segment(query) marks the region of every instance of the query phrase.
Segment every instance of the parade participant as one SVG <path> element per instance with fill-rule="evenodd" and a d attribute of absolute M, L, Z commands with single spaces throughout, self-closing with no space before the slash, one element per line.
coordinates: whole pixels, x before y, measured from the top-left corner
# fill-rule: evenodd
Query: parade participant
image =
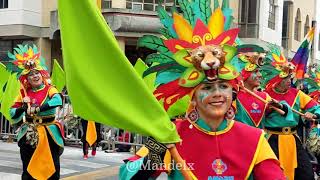
<path fill-rule="evenodd" d="M 291 120 L 282 117 L 275 113 L 271 113 L 268 118 L 270 118 L 265 123 L 265 128 L 268 134 L 268 140 L 273 150 L 278 157 L 282 168 L 283 168 L 286 175 L 290 180 L 297 179 L 305 180 L 310 179 L 314 179 L 312 167 L 307 154 L 297 134 L 297 127 L 299 120 L 299 115 L 295 112 Z M 293 76 L 294 66 L 292 63 L 287 61 L 287 60 L 279 48 L 275 46 L 271 46 L 271 49 L 267 56 L 267 60 L 265 65 L 260 69 L 266 81 L 266 92 L 273 98 L 279 101 L 286 101 L 293 110 L 305 112 L 303 119 L 310 120 L 318 117 L 314 114 L 319 114 L 320 109 L 316 102 L 310 97 L 301 91 L 291 87 L 291 77 Z"/>
<path fill-rule="evenodd" d="M 83 134 L 81 139 L 83 148 L 83 159 L 88 159 L 88 150 L 90 146 L 92 148 L 91 155 L 94 156 L 96 155 L 96 149 L 101 139 L 100 132 L 101 125 L 100 124 L 93 121 L 88 121 L 81 118 L 81 123 L 83 131 Z"/>
<path fill-rule="evenodd" d="M 309 92 L 309 96 L 315 101 L 319 103 L 320 103 L 320 90 L 319 92 L 320 84 L 320 71 L 318 68 L 317 64 L 312 64 L 309 68 L 309 69 L 308 73 L 304 79 L 307 85 L 306 85 Z M 320 152 L 320 127 L 319 122 L 311 122 L 309 128 L 305 128 L 305 133 L 307 137 L 306 142 L 307 149 L 319 160 L 316 162 L 319 162 Z M 319 167 L 319 163 L 315 163 L 317 164 L 314 164 L 316 171 L 318 175 L 320 170 Z"/>
<path fill-rule="evenodd" d="M 238 87 L 237 79 L 239 74 L 231 61 L 236 54 L 237 50 L 233 45 L 239 29 L 232 29 L 224 31 L 224 27 L 230 28 L 224 21 L 228 16 L 224 16 L 220 8 L 216 8 L 212 15 L 208 18 L 210 23 L 206 26 L 207 21 L 201 17 L 186 19 L 179 14 L 173 12 L 173 27 L 177 38 L 171 38 L 163 41 L 166 46 L 158 51 L 159 55 L 163 57 L 167 53 L 162 49 L 167 47 L 175 59 L 171 59 L 170 65 L 164 61 L 159 65 L 150 67 L 144 74 L 154 72 L 167 74 L 169 77 L 162 76 L 162 84 L 158 86 L 154 93 L 158 100 L 163 101 L 166 111 L 173 104 L 185 96 L 190 96 L 191 100 L 185 118 L 175 121 L 176 127 L 182 141 L 178 143 L 167 145 L 167 147 L 175 146 L 186 163 L 190 164 L 188 173 L 195 179 L 246 179 L 250 178 L 261 179 L 285 179 L 275 156 L 265 138 L 262 130 L 234 121 L 234 114 L 230 113 L 232 101 L 236 98 Z M 161 164 L 170 162 L 170 155 L 165 145 L 149 139 L 145 147 L 139 150 L 136 156 L 127 160 L 120 170 L 120 179 L 147 179 L 152 176 L 157 176 L 162 168 Z M 170 178 L 182 180 L 181 171 L 177 168 L 169 173 Z M 172 78 L 169 73 L 180 72 L 178 77 Z M 210 8 L 206 10 L 211 13 Z M 151 169 L 159 166 L 161 168 Z M 176 167 L 180 164 L 175 163 Z"/>
<path fill-rule="evenodd" d="M 60 179 L 60 162 L 59 158 L 62 153 L 64 145 L 60 123 L 59 125 L 55 119 L 56 108 L 62 105 L 62 99 L 56 88 L 48 84 L 47 80 L 49 77 L 44 60 L 40 55 L 36 46 L 25 45 L 25 46 L 19 44 L 14 53 L 8 53 L 9 58 L 11 58 L 11 70 L 18 73 L 21 84 L 21 89 L 20 94 L 17 98 L 15 103 L 10 110 L 10 114 L 15 124 L 22 122 L 18 135 L 18 145 L 20 148 L 20 154 L 23 166 L 22 179 Z"/>
<path fill-rule="evenodd" d="M 313 98 L 316 102 L 320 103 L 320 89 L 319 91 L 320 85 L 320 71 L 317 64 L 312 64 L 314 65 L 311 65 L 309 69 L 310 69 L 305 80 L 307 84 L 307 88 L 309 93 L 309 96 Z"/>
<path fill-rule="evenodd" d="M 239 63 L 242 70 L 241 74 L 243 85 L 246 89 L 240 88 L 234 106 L 236 109 L 235 119 L 251 126 L 259 128 L 263 128 L 263 123 L 265 120 L 266 114 L 271 111 L 270 107 L 275 107 L 281 109 L 285 112 L 288 110 L 286 106 L 279 103 L 274 100 L 265 92 L 257 91 L 257 88 L 259 88 L 262 76 L 259 69 L 264 63 L 265 54 L 265 50 L 261 47 L 257 45 L 251 44 L 244 44 L 237 47 L 238 49 L 238 53 Z M 245 90 L 248 90 L 252 92 L 264 100 L 264 102 L 260 100 L 255 96 L 254 96 Z M 268 104 L 265 102 L 269 102 Z"/>

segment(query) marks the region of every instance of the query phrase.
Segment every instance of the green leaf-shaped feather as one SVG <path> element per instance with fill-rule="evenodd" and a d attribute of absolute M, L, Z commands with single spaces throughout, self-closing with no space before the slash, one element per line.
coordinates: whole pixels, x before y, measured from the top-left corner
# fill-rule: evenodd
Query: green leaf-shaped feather
<path fill-rule="evenodd" d="M 178 64 L 179 63 L 173 62 L 167 62 L 169 63 L 165 63 L 158 65 L 153 66 L 149 68 L 143 73 L 143 77 L 145 77 L 150 74 L 156 72 L 168 71 L 168 70 L 172 69 L 181 70 L 179 71 L 183 71 L 186 69 Z"/>
<path fill-rule="evenodd" d="M 169 30 L 164 28 L 160 28 L 159 31 L 159 33 L 165 37 L 166 39 L 170 39 L 173 38 L 170 33 Z"/>
<path fill-rule="evenodd" d="M 145 62 L 147 63 L 151 63 L 156 62 L 161 64 L 164 63 L 173 62 L 174 60 L 175 59 L 168 58 L 168 57 L 161 54 L 154 53 L 149 55 L 146 58 Z"/>
<path fill-rule="evenodd" d="M 158 16 L 161 22 L 165 28 L 166 30 L 165 34 L 162 34 L 169 39 L 170 38 L 177 38 L 177 35 L 173 27 L 173 20 L 169 15 L 167 11 L 162 7 L 164 6 L 158 6 L 157 9 Z M 161 31 L 161 33 L 163 32 L 165 31 Z"/>
<path fill-rule="evenodd" d="M 183 11 L 183 15 L 184 17 L 192 26 L 193 28 L 195 25 L 194 15 L 193 12 L 191 4 L 193 3 L 188 0 L 178 0 L 178 2 L 182 11 Z"/>
<path fill-rule="evenodd" d="M 219 2 L 218 0 L 214 0 L 214 10 L 215 10 L 220 7 Z"/>
<path fill-rule="evenodd" d="M 195 0 L 194 4 L 193 5 L 193 10 L 195 14 L 195 20 L 199 18 L 206 24 L 208 24 L 209 18 L 210 18 L 212 13 L 211 12 L 211 1 Z"/>
<path fill-rule="evenodd" d="M 169 58 L 173 56 L 173 53 L 169 51 L 167 47 L 164 45 L 163 40 L 156 36 L 150 35 L 146 35 L 140 38 L 139 39 L 137 45 L 139 47 L 145 47 L 159 52 L 159 53 L 169 57 Z"/>

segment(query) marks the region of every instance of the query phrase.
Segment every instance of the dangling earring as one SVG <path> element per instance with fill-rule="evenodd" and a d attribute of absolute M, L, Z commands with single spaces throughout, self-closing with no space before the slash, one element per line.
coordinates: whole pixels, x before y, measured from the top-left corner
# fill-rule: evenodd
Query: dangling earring
<path fill-rule="evenodd" d="M 231 106 L 226 113 L 225 118 L 227 120 L 233 120 L 235 117 L 235 111 L 233 107 Z"/>
<path fill-rule="evenodd" d="M 193 111 L 191 111 L 187 114 L 187 118 L 193 123 L 197 121 L 199 119 L 199 115 L 195 107 L 191 110 Z"/>

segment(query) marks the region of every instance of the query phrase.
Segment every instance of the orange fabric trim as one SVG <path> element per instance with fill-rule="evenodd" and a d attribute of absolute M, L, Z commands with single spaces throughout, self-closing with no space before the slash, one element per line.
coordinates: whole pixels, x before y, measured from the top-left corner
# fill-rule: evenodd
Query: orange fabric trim
<path fill-rule="evenodd" d="M 279 152 L 279 159 L 281 167 L 282 168 L 284 169 L 284 173 L 289 180 L 294 180 L 294 176 L 295 168 L 297 168 L 297 157 L 296 142 L 294 136 L 295 135 L 279 135 L 278 138 L 279 138 L 278 142 Z"/>
<path fill-rule="evenodd" d="M 94 121 L 88 121 L 87 125 L 86 136 L 86 141 L 88 142 L 89 146 L 91 146 L 96 142 L 97 138 L 96 128 L 95 123 Z"/>
<path fill-rule="evenodd" d="M 50 147 L 49 144 L 47 134 L 44 126 L 40 125 L 37 128 L 38 133 L 39 137 L 38 144 L 34 152 L 28 165 L 27 170 L 33 178 L 41 180 L 43 180 L 47 179 L 53 175 L 56 171 L 53 160 Z"/>

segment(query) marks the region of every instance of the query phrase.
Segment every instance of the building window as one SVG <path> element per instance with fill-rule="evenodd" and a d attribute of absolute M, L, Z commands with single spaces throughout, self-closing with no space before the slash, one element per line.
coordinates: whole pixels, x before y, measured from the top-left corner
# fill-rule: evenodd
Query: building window
<path fill-rule="evenodd" d="M 290 14 L 292 14 L 293 2 L 285 1 L 284 4 L 283 9 L 282 26 L 282 47 L 285 47 L 283 48 L 288 49 L 289 47 L 289 28 L 291 23 L 290 18 Z"/>
<path fill-rule="evenodd" d="M 156 11 L 158 4 L 159 6 L 160 0 L 126 0 L 126 7 L 127 9 L 131 9 L 136 11 L 140 11 L 144 10 L 149 11 Z M 179 9 L 177 0 L 162 0 L 162 6 L 168 11 L 170 11 L 173 6 L 178 7 Z"/>
<path fill-rule="evenodd" d="M 239 7 L 239 24 L 240 30 L 239 37 L 246 38 L 257 38 L 258 36 L 258 30 L 259 2 L 261 1 L 257 0 L 239 0 L 240 4 L 239 2 L 240 9 Z"/>
<path fill-rule="evenodd" d="M 0 9 L 8 8 L 8 0 L 0 0 Z"/>
<path fill-rule="evenodd" d="M 308 32 L 310 28 L 309 17 L 307 14 L 306 19 L 304 27 L 304 35 L 305 37 Z"/>
<path fill-rule="evenodd" d="M 298 7 L 295 19 L 294 32 L 294 39 L 298 41 L 300 41 L 301 37 L 301 15 L 300 10 Z"/>
<path fill-rule="evenodd" d="M 102 3 L 102 7 L 100 8 L 104 9 L 108 9 L 112 8 L 112 0 L 103 0 Z"/>
<path fill-rule="evenodd" d="M 275 0 L 269 0 L 269 11 L 268 24 L 268 28 L 275 30 L 275 25 L 276 9 Z"/>

